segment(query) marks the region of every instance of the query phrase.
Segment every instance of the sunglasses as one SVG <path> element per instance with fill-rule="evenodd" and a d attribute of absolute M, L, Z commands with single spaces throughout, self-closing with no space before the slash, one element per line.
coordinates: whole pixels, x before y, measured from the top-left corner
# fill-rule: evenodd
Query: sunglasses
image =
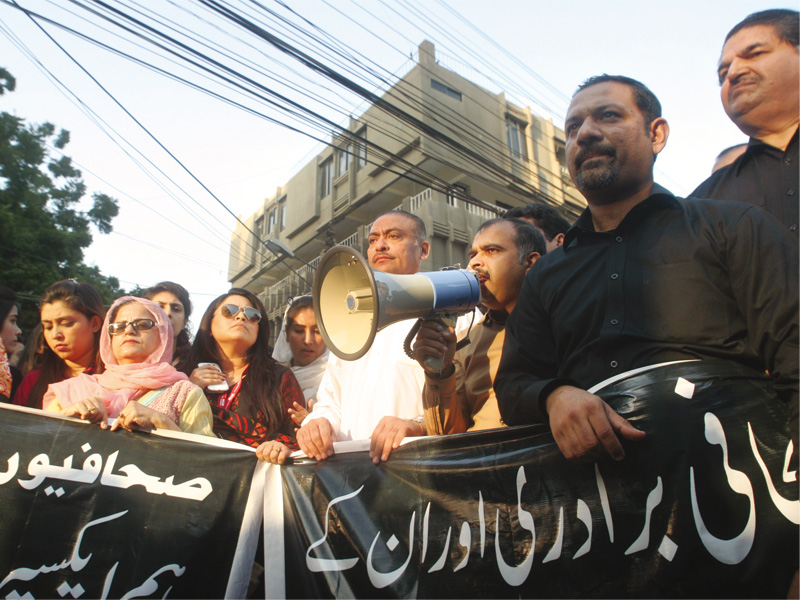
<path fill-rule="evenodd" d="M 108 331 L 110 335 L 118 335 L 124 333 L 128 326 L 130 325 L 134 332 L 151 330 L 155 326 L 155 322 L 150 319 L 136 319 L 132 321 L 123 321 L 110 323 L 108 327 Z"/>
<path fill-rule="evenodd" d="M 260 322 L 262 315 L 257 309 L 250 307 L 243 307 L 233 304 L 223 304 L 220 308 L 220 314 L 227 318 L 234 318 L 240 311 L 244 311 L 245 317 L 250 321 L 254 323 Z"/>

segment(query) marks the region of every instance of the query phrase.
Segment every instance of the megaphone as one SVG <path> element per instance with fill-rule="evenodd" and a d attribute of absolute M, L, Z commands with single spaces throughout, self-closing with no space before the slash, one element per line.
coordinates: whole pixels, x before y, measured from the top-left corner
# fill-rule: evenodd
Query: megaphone
<path fill-rule="evenodd" d="M 336 356 L 345 360 L 354 360 L 363 356 L 370 348 L 378 331 L 398 321 L 416 318 L 429 318 L 466 312 L 474 308 L 480 301 L 480 286 L 476 275 L 472 271 L 457 269 L 419 273 L 412 275 L 396 275 L 373 270 L 362 255 L 349 246 L 335 246 L 324 254 L 316 270 L 313 288 L 313 300 L 316 320 L 325 343 Z"/>

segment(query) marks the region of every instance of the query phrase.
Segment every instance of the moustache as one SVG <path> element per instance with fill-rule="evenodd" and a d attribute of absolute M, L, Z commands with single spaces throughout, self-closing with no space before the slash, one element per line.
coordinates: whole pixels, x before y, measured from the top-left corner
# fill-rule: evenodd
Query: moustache
<path fill-rule="evenodd" d="M 479 278 L 482 278 L 488 280 L 490 279 L 490 275 L 489 272 L 483 269 L 471 269 L 472 272 L 476 274 Z"/>
<path fill-rule="evenodd" d="M 728 98 L 731 99 L 738 91 L 740 84 L 758 83 L 759 78 L 753 75 L 744 74 L 732 81 L 728 89 Z"/>
<path fill-rule="evenodd" d="M 600 155 L 605 155 L 614 158 L 616 155 L 616 151 L 614 147 L 604 144 L 596 144 L 584 148 L 577 154 L 574 161 L 576 168 L 581 166 L 588 156 L 593 155 L 595 156 Z"/>

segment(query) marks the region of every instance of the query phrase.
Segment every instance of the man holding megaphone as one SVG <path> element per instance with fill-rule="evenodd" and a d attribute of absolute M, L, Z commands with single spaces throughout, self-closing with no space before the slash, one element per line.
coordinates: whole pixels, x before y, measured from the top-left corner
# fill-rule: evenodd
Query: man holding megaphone
<path fill-rule="evenodd" d="M 546 242 L 540 231 L 528 222 L 517 218 L 499 218 L 483 222 L 473 241 L 468 268 L 477 274 L 480 285 L 482 304 L 489 310 L 485 315 L 476 309 L 474 313 L 475 321 L 470 332 L 471 343 L 457 350 L 456 331 L 432 320 L 423 322 L 414 344 L 414 356 L 425 370 L 426 380 L 423 395 L 426 428 L 429 435 L 453 434 L 494 428 L 503 426 L 493 387 L 493 381 L 500 361 L 505 334 L 505 321 L 517 302 L 525 275 L 542 254 L 546 253 Z M 442 371 L 438 374 L 425 367 L 429 356 L 443 357 Z M 468 323 L 473 315 L 466 315 L 460 318 Z"/>
<path fill-rule="evenodd" d="M 425 435 L 425 427 L 420 418 L 423 413 L 421 395 L 424 382 L 424 373 L 421 367 L 404 353 L 403 343 L 415 320 L 398 321 L 376 333 L 373 344 L 363 356 L 351 361 L 343 360 L 332 353 L 320 386 L 314 408 L 297 432 L 298 445 L 305 454 L 320 461 L 334 455 L 333 442 L 372 438 L 371 457 L 375 463 L 387 459 L 392 448 L 396 448 L 404 437 Z M 401 210 L 394 210 L 382 214 L 374 221 L 369 234 L 368 259 L 370 267 L 381 272 L 409 276 L 418 272 L 421 261 L 429 256 L 430 245 L 426 240 L 425 223 L 416 216 Z"/>

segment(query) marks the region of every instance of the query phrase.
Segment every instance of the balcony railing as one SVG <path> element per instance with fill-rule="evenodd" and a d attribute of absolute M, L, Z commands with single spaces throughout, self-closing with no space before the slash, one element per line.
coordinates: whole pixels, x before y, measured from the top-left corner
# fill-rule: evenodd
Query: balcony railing
<path fill-rule="evenodd" d="M 433 192 L 431 188 L 425 190 L 414 196 L 409 199 L 409 206 L 411 214 L 417 214 L 417 213 L 424 202 L 432 200 L 432 194 Z"/>
<path fill-rule="evenodd" d="M 349 246 L 359 251 L 360 251 L 360 234 L 357 232 L 339 242 L 339 245 L 344 245 Z"/>
<path fill-rule="evenodd" d="M 491 219 L 499 216 L 501 212 L 501 209 L 496 209 L 492 210 L 488 208 L 467 202 L 463 202 L 466 206 L 466 210 L 468 213 L 477 215 L 484 219 Z"/>

